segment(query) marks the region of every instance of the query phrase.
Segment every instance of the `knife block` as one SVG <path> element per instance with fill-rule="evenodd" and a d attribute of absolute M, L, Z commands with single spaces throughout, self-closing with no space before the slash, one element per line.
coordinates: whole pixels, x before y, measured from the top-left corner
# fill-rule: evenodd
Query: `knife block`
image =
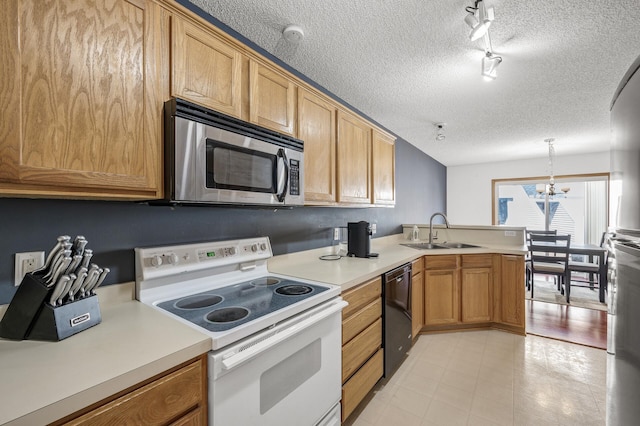
<path fill-rule="evenodd" d="M 25 340 L 23 339 L 58 341 L 98 324 L 102 321 L 97 296 L 91 296 L 57 307 L 51 306 L 48 302 L 55 287 L 48 288 L 44 283 L 41 276 L 37 274 L 29 273 L 26 274 L 0 322 L 0 337 L 15 340 Z"/>
<path fill-rule="evenodd" d="M 43 304 L 42 308 L 34 321 L 26 339 L 36 340 L 59 341 L 77 333 L 100 323 L 101 317 L 97 296 L 93 295 L 61 306 L 53 307 L 47 302 Z"/>

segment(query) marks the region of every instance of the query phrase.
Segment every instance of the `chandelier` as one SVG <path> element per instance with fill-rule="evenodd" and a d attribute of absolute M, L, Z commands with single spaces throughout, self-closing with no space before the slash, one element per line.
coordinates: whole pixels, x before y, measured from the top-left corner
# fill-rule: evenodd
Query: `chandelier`
<path fill-rule="evenodd" d="M 553 167 L 554 166 L 555 152 L 554 144 L 555 138 L 548 138 L 544 140 L 548 145 L 548 165 L 549 181 L 548 192 L 549 196 L 555 195 L 555 183 Z"/>

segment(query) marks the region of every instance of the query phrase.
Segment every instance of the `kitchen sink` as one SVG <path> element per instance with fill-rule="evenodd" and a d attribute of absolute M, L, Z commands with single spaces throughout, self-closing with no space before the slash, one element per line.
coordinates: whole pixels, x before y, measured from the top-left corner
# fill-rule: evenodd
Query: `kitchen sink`
<path fill-rule="evenodd" d="M 464 243 L 454 242 L 448 242 L 450 243 L 444 242 L 446 243 L 439 244 L 446 247 L 447 248 L 453 248 L 457 249 L 464 248 L 476 248 L 481 247 L 476 245 Z"/>
<path fill-rule="evenodd" d="M 448 247 L 442 246 L 444 245 L 425 243 L 410 243 L 412 244 L 406 243 L 408 244 L 401 244 L 401 245 L 416 249 L 445 249 Z"/>
<path fill-rule="evenodd" d="M 401 245 L 420 250 L 443 249 L 454 249 L 473 248 L 477 248 L 481 246 L 471 244 L 455 242 L 445 242 L 443 243 L 406 243 Z"/>

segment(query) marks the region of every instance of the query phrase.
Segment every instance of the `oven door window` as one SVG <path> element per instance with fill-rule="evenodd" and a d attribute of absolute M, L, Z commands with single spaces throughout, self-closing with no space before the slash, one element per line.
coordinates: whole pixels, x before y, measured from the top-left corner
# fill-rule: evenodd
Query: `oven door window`
<path fill-rule="evenodd" d="M 223 189 L 276 194 L 277 188 L 278 156 L 213 140 L 207 138 L 206 143 L 206 188 Z"/>

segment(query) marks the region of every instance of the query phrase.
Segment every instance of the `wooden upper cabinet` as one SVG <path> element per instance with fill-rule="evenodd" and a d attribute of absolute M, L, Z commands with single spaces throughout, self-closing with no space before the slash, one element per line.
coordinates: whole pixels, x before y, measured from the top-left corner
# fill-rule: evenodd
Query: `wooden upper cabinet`
<path fill-rule="evenodd" d="M 295 116 L 295 86 L 293 82 L 281 74 L 255 61 L 249 60 L 249 121 L 276 131 L 290 135 L 295 136 L 295 128 L 294 124 Z"/>
<path fill-rule="evenodd" d="M 338 201 L 344 203 L 371 204 L 371 138 L 372 130 L 370 126 L 352 114 L 339 110 L 337 128 L 337 167 Z"/>
<path fill-rule="evenodd" d="M 201 28 L 174 15 L 172 22 L 171 40 L 172 50 L 172 79 L 171 94 L 238 118 L 241 116 L 241 106 L 242 84 L 241 78 L 242 64 L 242 56 L 239 51 L 220 40 L 211 32 Z"/>
<path fill-rule="evenodd" d="M 373 195 L 373 203 L 379 205 L 395 205 L 395 139 L 387 134 L 374 130 L 372 139 Z"/>
<path fill-rule="evenodd" d="M 0 106 L 0 192 L 4 194 L 122 198 L 157 198 L 161 196 L 161 125 L 162 103 L 159 97 L 158 49 L 161 29 L 160 9 L 153 1 L 99 0 L 95 1 L 61 0 L 42 2 L 38 0 L 10 0 L 3 3 L 0 36 Z"/>
<path fill-rule="evenodd" d="M 304 155 L 305 203 L 310 204 L 336 203 L 336 113 L 337 109 L 335 105 L 303 89 L 298 88 L 298 137 L 304 141 Z"/>

